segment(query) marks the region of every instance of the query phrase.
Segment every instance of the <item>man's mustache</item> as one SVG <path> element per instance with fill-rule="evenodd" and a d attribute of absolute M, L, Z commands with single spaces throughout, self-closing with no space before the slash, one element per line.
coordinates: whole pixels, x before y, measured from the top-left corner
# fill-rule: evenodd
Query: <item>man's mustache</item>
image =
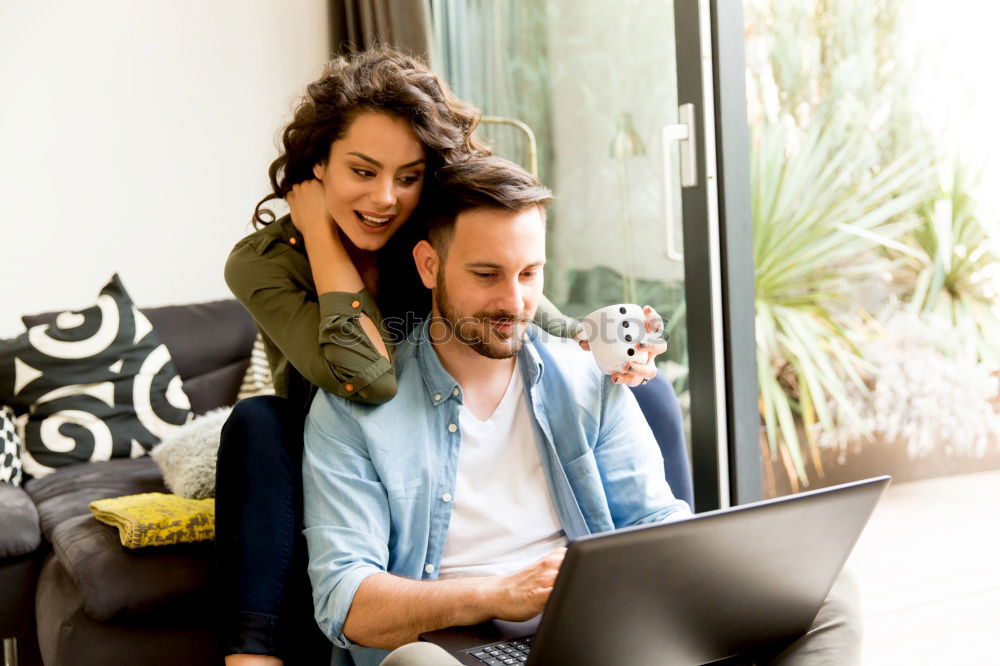
<path fill-rule="evenodd" d="M 531 323 L 532 319 L 524 313 L 485 312 L 472 314 L 472 319 L 477 319 L 488 323 L 501 324 Z"/>

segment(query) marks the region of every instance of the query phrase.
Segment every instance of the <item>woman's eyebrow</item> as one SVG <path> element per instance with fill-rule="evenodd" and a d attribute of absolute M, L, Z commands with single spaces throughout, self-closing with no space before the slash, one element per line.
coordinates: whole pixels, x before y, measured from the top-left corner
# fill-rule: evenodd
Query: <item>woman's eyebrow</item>
<path fill-rule="evenodd" d="M 353 155 L 362 159 L 370 163 L 379 168 L 384 168 L 384 165 L 380 162 L 362 153 L 353 151 L 346 154 Z M 421 158 L 420 159 L 401 165 L 397 170 L 407 169 L 425 163 L 426 159 Z"/>

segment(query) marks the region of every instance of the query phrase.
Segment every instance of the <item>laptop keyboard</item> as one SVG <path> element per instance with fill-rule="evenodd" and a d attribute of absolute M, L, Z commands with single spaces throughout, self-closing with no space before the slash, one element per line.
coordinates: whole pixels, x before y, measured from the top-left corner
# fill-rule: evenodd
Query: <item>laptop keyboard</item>
<path fill-rule="evenodd" d="M 533 635 L 476 648 L 468 651 L 469 654 L 487 666 L 511 666 L 526 663 L 533 639 Z"/>

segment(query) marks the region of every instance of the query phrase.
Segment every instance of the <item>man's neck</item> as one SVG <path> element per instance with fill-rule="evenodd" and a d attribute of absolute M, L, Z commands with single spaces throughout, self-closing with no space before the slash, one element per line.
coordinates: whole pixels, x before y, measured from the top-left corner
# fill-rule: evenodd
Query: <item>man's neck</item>
<path fill-rule="evenodd" d="M 495 410 L 509 385 L 516 363 L 516 357 L 501 359 L 493 359 L 481 355 L 460 341 L 450 332 L 438 313 L 435 312 L 430 331 L 430 340 L 442 340 L 431 344 L 443 367 L 462 387 L 464 393 L 463 404 L 480 420 L 487 420 Z"/>

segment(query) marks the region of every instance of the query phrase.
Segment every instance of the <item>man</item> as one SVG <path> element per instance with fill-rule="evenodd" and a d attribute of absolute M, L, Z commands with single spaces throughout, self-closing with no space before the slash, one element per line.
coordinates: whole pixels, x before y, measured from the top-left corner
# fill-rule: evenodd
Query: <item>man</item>
<path fill-rule="evenodd" d="M 630 391 L 606 378 L 575 342 L 545 337 L 530 323 L 542 293 L 545 252 L 545 208 L 552 194 L 518 166 L 493 157 L 441 169 L 438 177 L 447 207 L 430 220 L 429 239 L 418 244 L 413 253 L 423 283 L 433 291 L 433 315 L 400 350 L 396 360 L 397 396 L 384 406 L 359 405 L 322 392 L 314 401 L 306 425 L 303 471 L 306 529 L 317 622 L 336 645 L 349 649 L 357 666 L 379 665 L 388 650 L 416 641 L 419 633 L 449 626 L 474 624 L 492 618 L 523 621 L 540 613 L 549 595 L 568 539 L 627 526 L 658 522 L 691 514 L 686 504 L 674 498 L 664 478 L 660 451 Z M 388 659 L 394 663 L 458 663 L 432 645 L 406 647 Z"/>

